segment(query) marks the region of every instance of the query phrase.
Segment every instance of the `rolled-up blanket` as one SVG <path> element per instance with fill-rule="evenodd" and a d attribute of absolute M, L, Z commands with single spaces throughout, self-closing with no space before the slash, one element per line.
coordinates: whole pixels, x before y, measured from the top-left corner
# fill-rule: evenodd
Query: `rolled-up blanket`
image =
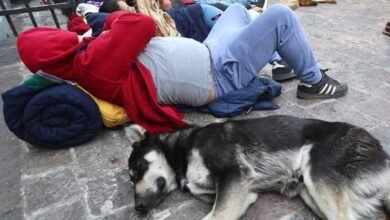
<path fill-rule="evenodd" d="M 101 115 L 98 107 L 94 101 L 86 94 L 77 87 L 68 84 L 52 85 L 48 82 L 44 86 L 41 81 L 39 85 L 32 83 L 23 84 L 13 88 L 2 94 L 2 98 L 4 103 L 3 110 L 5 122 L 10 130 L 19 138 L 29 143 L 38 147 L 53 148 L 60 148 L 74 146 L 82 144 L 90 140 L 98 134 L 102 127 Z"/>

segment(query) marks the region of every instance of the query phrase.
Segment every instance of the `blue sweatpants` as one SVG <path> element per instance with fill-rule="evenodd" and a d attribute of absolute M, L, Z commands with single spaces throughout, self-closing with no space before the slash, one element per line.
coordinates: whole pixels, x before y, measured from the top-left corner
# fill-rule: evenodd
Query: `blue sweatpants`
<path fill-rule="evenodd" d="M 214 85 L 217 97 L 227 93 L 227 92 L 245 87 L 270 60 L 276 51 L 285 61 L 291 65 L 298 79 L 309 84 L 317 84 L 321 79 L 322 75 L 309 43 L 305 35 L 302 27 L 296 15 L 286 6 L 279 4 L 272 6 L 253 20 L 250 16 L 245 8 L 240 4 L 233 4 L 226 10 L 218 20 L 210 32 L 204 43 L 209 49 L 211 55 L 213 76 L 214 76 Z"/>

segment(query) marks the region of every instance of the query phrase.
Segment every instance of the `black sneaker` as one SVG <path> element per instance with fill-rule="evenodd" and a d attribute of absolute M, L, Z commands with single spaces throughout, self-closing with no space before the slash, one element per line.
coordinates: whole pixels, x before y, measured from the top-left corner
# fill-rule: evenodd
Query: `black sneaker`
<path fill-rule="evenodd" d="M 298 85 L 297 92 L 297 96 L 298 98 L 307 99 L 327 99 L 336 98 L 344 96 L 347 92 L 348 88 L 347 84 L 343 83 L 339 83 L 337 80 L 333 79 L 324 73 L 329 69 L 325 69 L 327 70 L 321 70 L 321 72 L 323 76 L 320 82 L 314 85 L 306 84 L 308 83 L 300 82 Z"/>
<path fill-rule="evenodd" d="M 283 81 L 295 78 L 296 75 L 295 74 L 293 71 L 292 67 L 284 61 L 282 60 L 280 61 L 275 61 L 271 63 L 272 67 L 272 79 L 276 81 Z"/>

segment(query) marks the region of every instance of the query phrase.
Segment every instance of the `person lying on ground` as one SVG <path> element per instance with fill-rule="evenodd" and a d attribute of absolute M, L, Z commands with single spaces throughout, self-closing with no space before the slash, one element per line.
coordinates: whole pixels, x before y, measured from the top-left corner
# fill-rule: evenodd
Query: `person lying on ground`
<path fill-rule="evenodd" d="M 168 120 L 160 120 L 162 114 L 175 115 L 174 108 L 167 109 L 169 105 L 205 106 L 212 103 L 218 98 L 237 90 L 244 89 L 256 78 L 256 74 L 267 64 L 273 54 L 277 51 L 283 59 L 291 65 L 300 82 L 297 87 L 297 97 L 304 99 L 329 99 L 344 96 L 348 90 L 346 83 L 341 83 L 327 75 L 325 70 L 321 70 L 318 64 L 298 18 L 289 8 L 283 5 L 274 5 L 253 20 L 241 4 L 232 4 L 219 18 L 203 44 L 192 39 L 176 37 L 156 37 L 156 26 L 152 18 L 138 13 L 115 12 L 109 15 L 105 24 L 106 32 L 95 38 L 79 39 L 76 34 L 62 30 L 46 28 L 33 28 L 21 34 L 18 39 L 17 46 L 21 59 L 32 72 L 41 70 L 68 80 L 74 80 L 89 92 L 102 99 L 125 107 L 130 118 L 150 130 L 160 131 L 165 129 L 155 129 L 151 126 L 165 126 L 169 124 L 171 128 L 184 126 L 177 117 L 168 117 Z M 52 40 L 58 37 L 62 40 Z"/>
<path fill-rule="evenodd" d="M 203 42 L 214 25 L 223 12 L 223 11 L 211 5 L 205 4 L 194 4 L 178 9 L 172 8 L 171 0 L 159 0 L 154 3 L 147 4 L 145 3 L 151 0 L 138 0 L 138 2 L 134 1 L 131 4 L 136 5 L 138 3 L 144 12 L 152 16 L 156 22 L 161 22 L 160 26 L 165 29 L 164 33 L 169 36 L 177 36 L 176 29 L 180 34 L 181 36 L 191 38 L 200 42 Z M 295 75 L 291 66 L 282 59 L 276 51 L 275 53 L 271 58 L 270 63 L 272 67 L 272 79 L 281 82 L 295 78 Z M 99 11 L 102 12 L 111 13 L 115 11 L 123 11 L 134 12 L 134 7 L 127 5 L 125 1 L 119 0 L 105 0 Z M 162 10 L 166 11 L 173 20 L 176 26 L 169 24 L 170 19 L 165 22 L 167 18 L 157 11 Z M 248 10 L 252 20 L 256 18 L 260 14 L 253 10 Z M 147 7 L 151 7 L 150 11 Z M 168 29 L 175 29 L 173 30 L 166 30 Z"/>

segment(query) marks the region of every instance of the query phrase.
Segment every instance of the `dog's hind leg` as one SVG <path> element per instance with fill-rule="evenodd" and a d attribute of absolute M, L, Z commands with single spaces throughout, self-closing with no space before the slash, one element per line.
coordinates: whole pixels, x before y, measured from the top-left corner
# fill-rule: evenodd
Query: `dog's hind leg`
<path fill-rule="evenodd" d="M 332 187 L 328 184 L 322 182 L 318 182 L 314 183 L 310 177 L 305 176 L 305 184 L 308 193 L 317 206 L 319 210 L 323 215 L 318 216 L 330 220 L 355 220 L 356 216 L 352 209 L 346 192 L 336 187 Z"/>
<path fill-rule="evenodd" d="M 257 197 L 257 193 L 251 192 L 251 187 L 253 179 L 248 178 L 244 177 L 238 173 L 230 173 L 220 177 L 218 180 L 216 188 L 217 189 L 216 198 L 212 210 L 203 220 L 227 220 L 225 219 L 234 220 L 239 219 L 245 212 L 250 205 L 256 201 Z"/>
<path fill-rule="evenodd" d="M 303 188 L 299 195 L 303 201 L 304 201 L 306 205 L 310 207 L 310 208 L 316 215 L 322 219 L 326 219 L 326 218 L 319 208 L 316 203 L 311 196 L 308 191 L 307 188 Z"/>
<path fill-rule="evenodd" d="M 352 220 L 356 219 L 354 213 L 351 208 L 349 199 L 345 191 L 337 187 L 333 187 L 328 183 L 324 180 L 316 179 L 315 182 L 312 178 L 311 171 L 312 170 L 311 166 L 309 153 L 312 146 L 308 146 L 307 148 L 303 149 L 304 151 L 301 160 L 301 168 L 303 177 L 304 187 L 299 195 L 305 202 L 319 217 L 323 219 L 334 220 Z"/>

